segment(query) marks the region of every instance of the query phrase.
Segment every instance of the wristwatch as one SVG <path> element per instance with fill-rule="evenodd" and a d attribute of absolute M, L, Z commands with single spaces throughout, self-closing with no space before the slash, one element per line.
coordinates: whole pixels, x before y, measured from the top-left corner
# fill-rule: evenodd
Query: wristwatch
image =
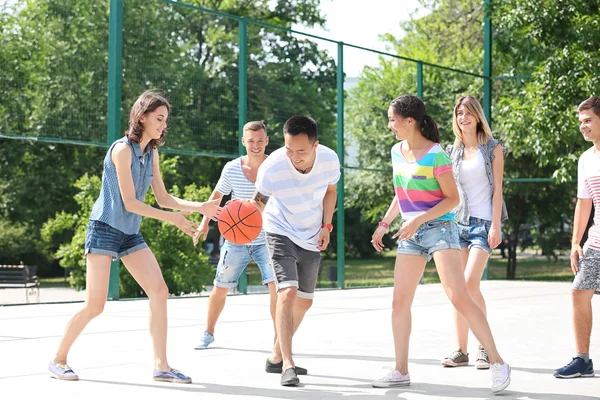
<path fill-rule="evenodd" d="M 331 224 L 324 224 L 326 223 L 322 224 L 322 228 L 324 228 L 328 229 L 330 233 L 333 231 L 333 225 Z"/>

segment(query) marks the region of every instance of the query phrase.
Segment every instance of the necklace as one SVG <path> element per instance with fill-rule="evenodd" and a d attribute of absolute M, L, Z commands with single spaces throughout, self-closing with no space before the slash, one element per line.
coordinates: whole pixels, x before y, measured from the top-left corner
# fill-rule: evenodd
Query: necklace
<path fill-rule="evenodd" d="M 312 168 L 313 167 L 309 167 L 303 170 L 296 168 L 296 170 L 302 174 L 305 174 L 309 172 Z"/>

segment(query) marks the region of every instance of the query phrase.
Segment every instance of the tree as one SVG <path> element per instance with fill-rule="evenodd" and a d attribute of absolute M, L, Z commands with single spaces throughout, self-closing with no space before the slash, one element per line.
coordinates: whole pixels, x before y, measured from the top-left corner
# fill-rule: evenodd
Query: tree
<path fill-rule="evenodd" d="M 84 175 L 95 176 L 100 173 L 105 150 L 108 76 L 108 0 L 33 0 L 0 9 L 0 60 L 6 66 L 0 79 L 0 133 L 65 141 L 65 145 L 2 139 L 0 150 L 0 225 L 12 227 L 0 233 L 0 262 L 14 263 L 22 260 L 42 265 L 44 274 L 51 274 L 49 267 L 56 249 L 69 240 L 73 230 L 67 229 L 41 243 L 39 229 L 43 222 L 61 212 L 77 216 L 80 205 L 73 198 L 81 190 L 73 184 Z M 183 152 L 194 151 L 213 153 L 216 157 L 186 157 L 179 159 L 179 171 L 164 177 L 167 187 L 186 187 L 194 182 L 199 187 L 215 183 L 227 156 L 238 155 L 238 21 L 178 5 L 157 1 L 129 0 L 125 2 L 123 31 L 122 132 L 127 128 L 128 110 L 142 90 L 152 88 L 164 90 L 172 105 L 166 147 Z M 331 57 L 317 49 L 315 44 L 284 31 L 248 24 L 248 109 L 250 119 L 266 119 L 272 136 L 271 149 L 282 143 L 281 126 L 289 116 L 300 113 L 313 115 L 319 123 L 323 143 L 333 144 L 335 117 L 335 71 Z M 192 4 L 290 28 L 293 24 L 314 25 L 324 23 L 316 0 L 269 1 L 189 0 Z M 72 140 L 92 142 L 100 147 L 87 147 L 68 144 Z M 20 231 L 25 233 L 17 244 L 13 241 Z"/>

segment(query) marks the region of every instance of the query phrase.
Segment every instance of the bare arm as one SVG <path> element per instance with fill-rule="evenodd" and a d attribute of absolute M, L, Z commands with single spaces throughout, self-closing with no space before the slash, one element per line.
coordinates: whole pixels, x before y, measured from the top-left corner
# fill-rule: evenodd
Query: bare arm
<path fill-rule="evenodd" d="M 583 252 L 580 243 L 588 223 L 592 207 L 592 198 L 578 198 L 574 214 L 573 225 L 572 246 L 570 255 L 571 267 L 574 273 L 577 273 L 579 266 L 578 258 L 583 258 Z"/>
<path fill-rule="evenodd" d="M 488 235 L 488 242 L 491 248 L 495 248 L 502 242 L 501 223 L 503 196 L 502 190 L 504 166 L 504 161 L 502 147 L 500 144 L 494 148 L 493 153 L 495 157 L 492 161 L 492 170 L 494 185 L 494 191 L 492 195 L 492 223 L 490 231 Z"/>
<path fill-rule="evenodd" d="M 116 169 L 119 187 L 122 199 L 125 207 L 127 211 L 143 216 L 152 218 L 172 223 L 173 213 L 165 211 L 152 207 L 137 199 L 136 197 L 131 169 L 131 165 L 132 155 L 129 146 L 123 143 L 120 143 L 114 146 L 111 157 Z M 155 175 L 153 182 L 158 178 Z"/>
<path fill-rule="evenodd" d="M 400 212 L 398 200 L 397 195 L 395 195 L 391 203 L 382 220 L 382 221 L 388 225 L 390 225 L 394 220 Z M 371 242 L 374 247 L 377 251 L 382 251 L 384 247 L 382 240 L 383 236 L 387 233 L 389 229 L 383 226 L 378 226 L 372 236 Z"/>
<path fill-rule="evenodd" d="M 265 207 L 269 200 L 269 196 L 262 195 L 259 191 L 255 191 L 253 198 L 249 201 L 253 204 L 258 208 L 261 213 L 264 212 Z"/>
<path fill-rule="evenodd" d="M 189 201 L 178 198 L 168 193 L 165 187 L 160 170 L 158 149 L 154 149 L 153 173 L 152 188 L 159 207 L 194 212 L 199 212 L 211 218 L 218 214 L 218 207 L 219 203 L 215 201 L 199 202 Z"/>
<path fill-rule="evenodd" d="M 336 183 L 331 185 L 328 185 L 326 193 L 323 200 L 323 224 L 331 224 L 335 207 L 337 200 L 337 187 Z"/>

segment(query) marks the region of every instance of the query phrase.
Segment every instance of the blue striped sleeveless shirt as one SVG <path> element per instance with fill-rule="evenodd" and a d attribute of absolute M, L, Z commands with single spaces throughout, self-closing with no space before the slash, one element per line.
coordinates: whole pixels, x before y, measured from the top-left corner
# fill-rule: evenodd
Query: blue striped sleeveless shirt
<path fill-rule="evenodd" d="M 141 216 L 126 210 L 121 195 L 118 183 L 116 168 L 111 159 L 112 150 L 117 143 L 125 143 L 130 146 L 132 157 L 131 168 L 136 198 L 143 202 L 150 185 L 153 178 L 152 170 L 154 150 L 148 145 L 143 155 L 139 143 L 130 142 L 127 136 L 124 137 L 114 142 L 110 147 L 104 159 L 104 168 L 102 178 L 102 185 L 99 197 L 96 201 L 91 212 L 90 220 L 101 221 L 126 234 L 135 234 L 139 233 L 141 221 Z"/>

